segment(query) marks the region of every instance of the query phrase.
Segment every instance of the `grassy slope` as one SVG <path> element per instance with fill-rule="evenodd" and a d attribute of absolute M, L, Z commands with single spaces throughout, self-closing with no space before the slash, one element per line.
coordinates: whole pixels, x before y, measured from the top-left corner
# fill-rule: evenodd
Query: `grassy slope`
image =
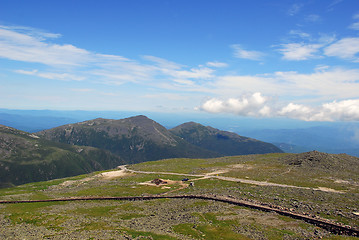
<path fill-rule="evenodd" d="M 125 239 L 125 237 L 133 238 L 141 236 L 145 239 L 314 239 L 319 236 L 328 239 L 358 239 L 341 236 L 335 236 L 304 222 L 277 215 L 225 204 L 199 200 L 168 200 L 164 199 L 139 202 L 115 202 L 111 201 L 97 202 L 41 203 L 10 205 L 0 205 L 1 210 L 0 221 L 9 231 L 14 230 L 16 236 L 27 236 L 29 228 L 34 235 L 40 234 L 59 239 L 64 236 L 78 238 Z M 228 168 L 233 165 L 238 166 L 223 175 L 270 181 L 289 184 L 290 181 L 299 186 L 322 186 L 347 191 L 343 193 L 332 193 L 301 189 L 258 186 L 214 179 L 196 180 L 195 187 L 177 191 L 172 194 L 181 193 L 231 195 L 235 197 L 273 203 L 294 209 L 299 212 L 304 211 L 355 226 L 359 225 L 358 218 L 351 213 L 359 209 L 358 199 L 359 195 L 358 188 L 348 183 L 334 183 L 334 177 L 358 182 L 358 173 L 341 174 L 332 170 L 331 176 L 323 171 L 312 181 L 308 179 L 311 175 L 307 169 L 286 165 L 282 158 L 289 154 L 269 154 L 208 159 L 174 159 L 143 163 L 129 166 L 132 169 L 147 171 L 163 171 L 183 173 L 206 173 L 219 169 Z M 167 189 L 137 184 L 160 177 L 165 179 L 180 180 L 182 176 L 151 174 L 132 174 L 111 180 L 96 179 L 65 186 L 60 184 L 66 181 L 88 179 L 89 175 L 38 183 L 33 183 L 11 188 L 0 190 L 0 199 L 36 199 L 77 196 L 127 196 L 164 193 L 180 187 L 176 184 Z"/>
<path fill-rule="evenodd" d="M 218 152 L 224 156 L 242 155 L 251 154 L 258 154 L 271 153 L 282 152 L 280 149 L 272 144 L 241 136 L 232 132 L 223 131 L 207 126 L 207 127 L 197 123 L 189 122 L 178 126 L 170 130 L 170 132 L 199 147 Z"/>
<path fill-rule="evenodd" d="M 1 126 L 0 131 L 1 152 L 0 161 L 0 187 L 13 184 L 17 185 L 29 182 L 41 181 L 63 177 L 77 175 L 94 171 L 112 168 L 122 163 L 122 160 L 117 156 L 103 150 L 90 147 L 76 146 L 51 142 L 40 138 L 35 137 L 31 134 L 14 129 Z"/>

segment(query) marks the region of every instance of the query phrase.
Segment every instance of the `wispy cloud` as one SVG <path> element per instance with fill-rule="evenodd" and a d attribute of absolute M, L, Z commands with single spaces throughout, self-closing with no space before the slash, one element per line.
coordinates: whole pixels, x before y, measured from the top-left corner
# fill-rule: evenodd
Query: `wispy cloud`
<path fill-rule="evenodd" d="M 354 15 L 353 18 L 354 19 L 357 21 L 355 22 L 349 26 L 350 29 L 359 30 L 359 13 L 358 13 Z"/>
<path fill-rule="evenodd" d="M 220 62 L 214 61 L 216 62 L 207 62 L 206 65 L 210 67 L 214 67 L 219 68 L 227 67 L 229 65 L 226 63 Z"/>
<path fill-rule="evenodd" d="M 39 70 L 35 69 L 30 71 L 24 70 L 15 70 L 16 73 L 18 73 L 26 75 L 30 75 L 48 79 L 62 80 L 66 81 L 70 81 L 74 80 L 77 81 L 81 81 L 85 79 L 85 77 L 81 76 L 77 76 L 72 74 L 66 73 L 62 73 L 44 72 L 40 72 Z"/>
<path fill-rule="evenodd" d="M 299 13 L 299 12 L 303 6 L 302 4 L 294 4 L 288 9 L 287 13 L 289 16 L 293 16 Z"/>
<path fill-rule="evenodd" d="M 72 65 L 79 66 L 92 60 L 91 54 L 88 51 L 81 49 L 69 44 L 51 44 L 45 42 L 46 37 L 56 37 L 49 34 L 40 33 L 36 35 L 33 30 L 27 33 L 24 33 L 25 28 L 20 31 L 15 31 L 20 29 L 18 28 L 13 29 L 8 27 L 0 26 L 0 57 L 19 61 L 39 63 L 55 66 L 58 65 Z"/>
<path fill-rule="evenodd" d="M 310 39 L 311 37 L 312 36 L 308 33 L 304 32 L 300 30 L 292 30 L 288 33 L 291 35 L 298 36 L 299 38 L 306 39 Z"/>
<path fill-rule="evenodd" d="M 334 57 L 338 57 L 343 59 L 350 60 L 354 62 L 359 62 L 359 55 L 358 57 L 359 50 L 359 39 L 358 37 L 356 38 L 344 38 L 332 44 L 324 49 L 324 51 L 325 55 Z"/>
<path fill-rule="evenodd" d="M 214 77 L 215 68 L 227 67 L 226 63 L 216 62 L 209 62 L 205 65 L 200 65 L 197 67 L 190 67 L 161 58 L 153 56 L 143 56 L 138 60 L 129 59 L 122 56 L 96 53 L 68 44 L 56 44 L 49 40 L 60 37 L 60 35 L 42 32 L 32 28 L 0 26 L 0 58 L 4 58 L 19 61 L 30 63 L 40 63 L 47 69 L 41 71 L 41 67 L 31 70 L 15 70 L 16 73 L 35 76 L 48 79 L 72 81 L 91 80 L 97 82 L 114 85 L 121 85 L 128 82 L 139 84 L 176 86 L 193 85 L 189 83 L 194 80 L 199 81 L 209 79 Z"/>
<path fill-rule="evenodd" d="M 300 30 L 291 30 L 289 33 L 292 39 L 291 42 L 281 44 L 278 50 L 283 56 L 282 59 L 286 60 L 295 61 L 299 61 L 320 58 L 324 57 L 323 53 L 323 49 L 331 45 L 337 38 L 333 35 L 321 34 L 316 38 L 309 34 Z"/>
<path fill-rule="evenodd" d="M 246 50 L 239 45 L 239 44 L 235 44 L 231 46 L 234 50 L 234 55 L 236 58 L 240 58 L 245 59 L 259 61 L 264 57 L 264 53 L 257 51 L 252 51 Z"/>
<path fill-rule="evenodd" d="M 345 0 L 334 0 L 328 5 L 327 9 L 328 7 L 328 10 L 331 10 L 329 11 L 333 10 L 333 7 L 338 4 L 344 1 Z"/>
<path fill-rule="evenodd" d="M 155 102 L 165 98 L 174 101 L 186 101 L 193 105 L 193 99 L 207 99 L 199 108 L 206 112 L 219 113 L 225 112 L 248 116 L 266 117 L 271 116 L 282 116 L 310 121 L 324 121 L 357 119 L 357 110 L 359 86 L 359 69 L 335 68 L 325 65 L 316 66 L 311 73 L 301 73 L 297 71 L 284 71 L 268 72 L 264 74 L 254 74 L 240 75 L 224 67 L 231 67 L 226 63 L 215 61 L 209 61 L 196 66 L 188 66 L 155 56 L 142 56 L 135 60 L 117 55 L 109 55 L 92 52 L 69 44 L 57 44 L 52 42 L 61 35 L 57 35 L 20 27 L 15 28 L 0 26 L 0 57 L 30 63 L 21 69 L 11 70 L 16 73 L 53 80 L 90 82 L 98 84 L 117 85 L 122 86 L 114 89 L 128 89 L 137 87 L 156 90 L 141 95 L 136 93 L 137 99 L 149 99 Z M 276 46 L 277 50 L 283 55 L 282 59 L 295 61 L 331 57 L 335 57 L 351 61 L 358 61 L 359 45 L 359 38 L 345 38 L 337 40 L 332 36 L 323 36 L 315 38 L 307 32 L 293 29 L 290 33 L 292 42 Z M 258 61 L 263 59 L 265 55 L 261 52 L 248 50 L 237 44 L 232 46 L 235 57 Z M 76 84 L 77 88 L 69 88 L 71 92 L 86 93 L 97 92 L 98 96 L 105 93 L 99 93 L 92 86 Z M 124 94 L 120 91 L 113 93 L 111 89 L 108 94 L 114 98 Z M 319 106 L 308 105 L 318 102 L 327 102 Z M 283 99 L 294 99 L 283 104 Z M 129 92 L 128 96 L 132 96 L 134 92 Z M 272 99 L 278 99 L 275 103 Z"/>
<path fill-rule="evenodd" d="M 302 60 L 306 60 L 320 57 L 316 54 L 322 46 L 321 44 L 315 44 L 295 43 L 290 43 L 286 44 L 282 44 L 281 46 L 282 48 L 278 50 L 283 54 L 283 59 L 288 60 L 297 60 L 295 61 Z"/>

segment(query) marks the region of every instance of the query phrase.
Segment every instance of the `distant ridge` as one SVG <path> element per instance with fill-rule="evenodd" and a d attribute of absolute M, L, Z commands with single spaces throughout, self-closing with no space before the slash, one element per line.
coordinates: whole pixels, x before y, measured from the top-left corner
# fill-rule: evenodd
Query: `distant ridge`
<path fill-rule="evenodd" d="M 223 155 L 236 155 L 259 154 L 279 152 L 284 152 L 272 144 L 260 141 L 250 138 L 241 136 L 235 133 L 224 131 L 207 126 L 204 126 L 198 123 L 192 122 L 188 122 L 175 127 L 169 131 L 174 134 L 184 139 L 190 143 L 203 148 L 212 150 L 217 152 Z"/>
<path fill-rule="evenodd" d="M 226 132 L 209 127 L 205 127 L 197 123 L 192 122 L 183 124 L 168 131 L 165 127 L 143 115 L 139 115 L 133 117 L 117 120 L 99 118 L 78 123 L 65 125 L 36 133 L 37 135 L 49 140 L 74 145 L 80 145 L 91 146 L 108 150 L 118 155 L 128 163 L 134 163 L 157 160 L 167 158 L 175 158 L 179 157 L 190 158 L 203 158 L 216 157 L 230 155 L 253 154 L 279 152 L 283 151 L 271 144 L 262 142 L 257 140 L 240 136 L 234 133 Z"/>
<path fill-rule="evenodd" d="M 97 118 L 97 119 L 66 125 L 36 133 L 37 135 L 53 141 L 75 145 L 81 145 L 97 147 L 108 150 L 118 155 L 128 163 L 134 163 L 157 160 L 165 158 L 186 157 L 190 158 L 195 157 L 200 157 L 205 158 L 222 156 L 219 153 L 205 149 L 200 148 L 184 140 L 168 131 L 165 127 L 143 115 L 117 120 Z"/>

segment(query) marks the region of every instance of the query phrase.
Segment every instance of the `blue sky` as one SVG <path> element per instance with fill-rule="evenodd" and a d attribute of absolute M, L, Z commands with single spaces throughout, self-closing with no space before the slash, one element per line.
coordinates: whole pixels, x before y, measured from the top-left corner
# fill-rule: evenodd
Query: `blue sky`
<path fill-rule="evenodd" d="M 308 121 L 359 121 L 359 5 L 357 0 L 310 0 L 306 1 L 264 0 L 243 1 L 235 0 L 176 0 L 81 1 L 38 1 L 0 0 L 0 108 L 26 109 L 145 111 L 185 113 L 204 112 L 219 116 L 227 114 L 260 118 L 287 118 Z"/>

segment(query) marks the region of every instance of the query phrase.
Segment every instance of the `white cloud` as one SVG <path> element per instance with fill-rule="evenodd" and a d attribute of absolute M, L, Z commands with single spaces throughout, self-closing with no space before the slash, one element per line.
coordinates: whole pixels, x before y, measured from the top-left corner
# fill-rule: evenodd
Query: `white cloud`
<path fill-rule="evenodd" d="M 180 69 L 185 66 L 182 65 L 165 59 L 153 56 L 145 55 L 147 56 L 143 56 L 144 59 L 152 62 L 156 63 L 159 67 L 167 69 Z"/>
<path fill-rule="evenodd" d="M 173 71 L 167 71 L 161 70 L 164 72 L 169 75 L 174 77 L 175 78 L 181 78 L 200 79 L 205 79 L 212 78 L 214 70 L 206 67 L 201 67 L 199 68 L 193 68 L 188 71 L 189 70 Z"/>
<path fill-rule="evenodd" d="M 69 44 L 62 44 L 64 45 L 46 43 L 44 40 L 46 35 L 47 37 L 51 34 L 41 34 L 41 37 L 33 36 L 35 35 L 33 31 L 27 34 L 21 32 L 17 32 L 12 29 L 7 28 L 3 26 L 0 26 L 0 57 L 19 61 L 41 63 L 47 65 L 81 65 L 90 61 L 91 61 L 91 55 L 88 51 L 81 49 Z"/>
<path fill-rule="evenodd" d="M 193 79 L 208 79 L 214 77 L 213 72 L 214 74 L 214 69 L 203 66 L 202 65 L 196 68 L 191 68 L 188 70 L 184 70 L 185 66 L 160 58 L 152 56 L 144 56 L 145 59 L 153 62 L 157 64 L 151 68 L 159 73 L 161 73 L 168 77 L 168 76 L 172 77 L 176 81 L 180 80 Z"/>
<path fill-rule="evenodd" d="M 309 100 L 316 100 L 320 99 L 325 101 L 329 101 L 333 99 L 339 99 L 354 98 L 358 96 L 359 88 L 359 69 L 331 68 L 327 66 L 317 66 L 314 72 L 305 74 L 293 71 L 283 72 L 277 72 L 268 74 L 248 75 L 230 75 L 217 77 L 210 83 L 206 83 L 209 92 L 218 96 L 236 97 L 239 94 L 246 92 L 256 92 L 258 91 L 266 95 L 272 95 L 285 97 L 289 98 L 304 97 Z"/>
<path fill-rule="evenodd" d="M 359 121 L 359 99 L 351 99 L 349 100 L 336 101 L 325 103 L 318 107 L 310 107 L 298 104 L 291 103 L 281 109 L 278 113 L 281 116 L 308 121 Z"/>
<path fill-rule="evenodd" d="M 311 35 L 300 30 L 292 30 L 288 33 L 291 35 L 297 36 L 301 38 L 306 39 L 311 38 Z"/>
<path fill-rule="evenodd" d="M 282 48 L 278 50 L 283 54 L 283 59 L 288 60 L 307 60 L 312 58 L 316 58 L 320 57 L 316 54 L 322 46 L 321 44 L 315 44 L 295 43 L 290 43 L 286 44 L 281 44 Z"/>
<path fill-rule="evenodd" d="M 293 16 L 297 14 L 298 12 L 299 14 L 299 12 L 303 6 L 302 4 L 293 4 L 290 8 L 287 13 L 288 15 Z"/>
<path fill-rule="evenodd" d="M 354 14 L 353 19 L 355 19 L 358 21 L 354 23 L 349 26 L 349 28 L 356 30 L 359 30 L 359 13 L 355 15 Z"/>
<path fill-rule="evenodd" d="M 313 113 L 313 109 L 310 108 L 306 106 L 299 104 L 289 103 L 289 104 L 281 109 L 278 113 L 279 116 L 283 116 L 295 119 L 297 119 L 309 121 Z"/>
<path fill-rule="evenodd" d="M 262 52 L 256 51 L 250 51 L 243 49 L 239 44 L 235 44 L 231 46 L 234 50 L 234 55 L 236 58 L 240 58 L 252 60 L 259 61 L 264 57 L 264 54 Z"/>
<path fill-rule="evenodd" d="M 216 62 L 207 62 L 206 65 L 210 67 L 215 67 L 219 68 L 226 67 L 229 65 L 226 63 L 220 62 L 214 61 Z"/>
<path fill-rule="evenodd" d="M 323 110 L 324 114 L 331 118 L 332 121 L 338 120 L 347 121 L 358 121 L 359 119 L 359 99 L 351 99 L 349 100 L 345 100 L 337 102 L 336 101 L 329 103 L 323 104 Z"/>
<path fill-rule="evenodd" d="M 266 106 L 267 98 L 262 96 L 261 93 L 258 92 L 251 95 L 245 95 L 239 98 L 230 98 L 226 100 L 222 100 L 214 98 L 210 99 L 203 103 L 200 109 L 207 112 L 216 113 L 232 113 L 243 116 L 266 116 L 270 114 L 270 107 Z"/>
<path fill-rule="evenodd" d="M 332 10 L 333 7 L 338 4 L 342 2 L 343 1 L 345 0 L 334 0 L 328 5 L 328 9 L 331 10 Z"/>
<path fill-rule="evenodd" d="M 10 26 L 0 25 L 0 28 L 12 31 L 16 31 L 16 32 L 31 36 L 37 39 L 42 40 L 50 38 L 57 38 L 61 37 L 61 34 L 50 33 L 48 32 L 33 28 L 29 27 L 21 26 Z"/>
<path fill-rule="evenodd" d="M 71 80 L 80 81 L 85 80 L 85 77 L 81 76 L 77 76 L 72 74 L 66 73 L 58 73 L 44 72 L 40 72 L 36 69 L 31 71 L 23 70 L 15 70 L 16 74 L 17 73 L 28 75 L 31 75 L 39 77 L 48 79 L 61 80 L 69 81 Z"/>
<path fill-rule="evenodd" d="M 359 58 L 357 55 L 359 52 L 359 37 L 357 38 L 344 38 L 332 44 L 324 49 L 324 51 L 325 55 L 330 56 L 337 57 L 348 60 L 351 60 L 355 62 L 359 62 Z"/>
<path fill-rule="evenodd" d="M 226 100 L 216 98 L 212 98 L 206 101 L 197 109 L 212 113 L 229 113 L 242 116 L 263 117 L 284 117 L 307 121 L 359 121 L 359 99 L 352 99 L 325 103 L 319 106 L 307 106 L 302 104 L 290 103 L 285 106 L 280 108 L 275 106 L 279 105 L 272 101 L 271 98 L 264 96 L 258 92 L 251 95 L 245 95 L 238 98 L 229 98 Z"/>
<path fill-rule="evenodd" d="M 191 68 L 168 60 L 153 56 L 144 56 L 141 58 L 148 62 L 142 62 L 115 55 L 108 55 L 91 52 L 74 46 L 69 44 L 56 44 L 48 40 L 50 39 L 61 37 L 57 34 L 45 33 L 35 29 L 23 27 L 12 27 L 0 26 L 0 57 L 13 60 L 31 63 L 39 63 L 50 68 L 45 71 L 37 70 L 32 71 L 22 70 L 14 71 L 20 74 L 32 75 L 43 78 L 61 80 L 90 80 L 113 85 L 120 85 L 128 82 L 140 84 L 159 85 L 165 86 L 164 81 L 168 85 L 177 86 L 177 84 L 185 85 L 195 80 L 199 81 L 209 79 L 214 77 L 214 68 L 225 67 L 226 63 L 216 62 L 208 62 L 206 66 L 201 65 L 197 67 Z"/>

